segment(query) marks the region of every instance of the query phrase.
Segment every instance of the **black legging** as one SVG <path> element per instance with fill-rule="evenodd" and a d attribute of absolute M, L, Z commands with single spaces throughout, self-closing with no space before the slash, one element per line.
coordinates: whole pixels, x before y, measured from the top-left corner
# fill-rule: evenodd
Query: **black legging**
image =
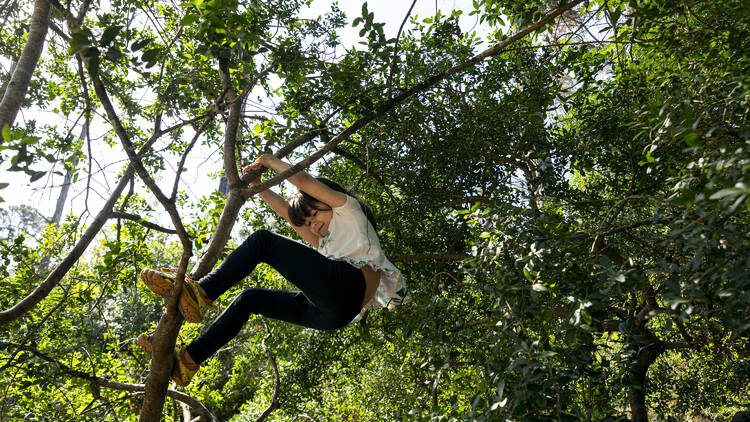
<path fill-rule="evenodd" d="M 187 350 L 195 362 L 200 364 L 236 336 L 251 314 L 257 314 L 320 330 L 330 330 L 346 326 L 360 311 L 366 287 L 364 276 L 361 270 L 345 262 L 327 258 L 315 250 L 291 239 L 278 235 L 266 230 L 259 230 L 251 235 L 209 274 L 200 280 L 200 284 L 211 300 L 215 299 L 250 274 L 259 262 L 267 263 L 275 269 L 286 279 L 302 291 L 273 290 L 260 288 L 249 288 L 241 292 L 204 333 L 189 344 Z"/>

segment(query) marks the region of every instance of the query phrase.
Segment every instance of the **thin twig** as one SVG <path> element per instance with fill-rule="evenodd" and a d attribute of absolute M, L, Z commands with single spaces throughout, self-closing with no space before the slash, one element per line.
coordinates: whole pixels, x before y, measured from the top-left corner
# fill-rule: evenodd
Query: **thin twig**
<path fill-rule="evenodd" d="M 399 51 L 399 42 L 402 31 L 417 1 L 418 0 L 413 0 L 413 1 L 402 22 L 397 33 L 394 46 L 394 51 L 391 62 L 387 86 L 388 86 L 388 91 L 386 97 L 390 99 L 392 88 L 392 80 L 395 72 L 397 55 Z"/>
<path fill-rule="evenodd" d="M 272 412 L 280 407 L 278 400 L 278 396 L 280 388 L 280 377 L 276 361 L 274 356 L 266 345 L 266 341 L 270 338 L 272 333 L 268 326 L 266 318 L 264 316 L 263 321 L 267 334 L 261 342 L 262 347 L 266 353 L 274 373 L 274 391 L 272 395 L 271 402 L 262 414 L 257 418 L 255 422 L 260 422 L 266 419 Z"/>
<path fill-rule="evenodd" d="M 141 216 L 134 214 L 119 211 L 117 212 L 111 212 L 109 219 L 124 219 L 134 221 L 143 226 L 150 229 L 161 232 L 169 234 L 177 234 L 176 230 L 163 227 L 154 223 L 149 222 L 143 219 Z"/>

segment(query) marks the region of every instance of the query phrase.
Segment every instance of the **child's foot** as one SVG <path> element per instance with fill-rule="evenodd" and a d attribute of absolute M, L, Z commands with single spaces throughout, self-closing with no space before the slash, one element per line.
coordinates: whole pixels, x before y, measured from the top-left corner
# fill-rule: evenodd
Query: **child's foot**
<path fill-rule="evenodd" d="M 201 321 L 204 314 L 210 309 L 215 307 L 212 301 L 206 297 L 199 285 L 186 274 L 185 281 L 178 303 L 180 312 L 187 321 L 197 323 Z M 168 272 L 146 268 L 142 270 L 140 274 L 141 278 L 149 289 L 160 296 L 166 299 L 170 297 L 174 294 L 174 284 L 173 275 Z"/>
<path fill-rule="evenodd" d="M 199 365 L 195 363 L 186 350 L 183 344 L 175 345 L 173 368 L 171 376 L 172 380 L 177 384 L 184 387 L 188 385 L 195 374 L 199 369 Z M 143 333 L 137 337 L 138 343 L 146 353 L 151 354 L 152 350 L 151 339 L 150 335 Z"/>
<path fill-rule="evenodd" d="M 193 377 L 199 369 L 199 366 L 190 357 L 188 353 L 185 349 L 184 345 L 179 345 L 175 347 L 175 360 L 172 375 L 172 379 L 179 385 L 184 387 L 188 385 Z"/>

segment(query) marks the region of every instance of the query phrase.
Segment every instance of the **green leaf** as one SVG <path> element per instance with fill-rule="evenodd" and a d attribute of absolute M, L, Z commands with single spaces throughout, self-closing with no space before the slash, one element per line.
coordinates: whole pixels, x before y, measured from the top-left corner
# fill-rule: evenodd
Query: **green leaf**
<path fill-rule="evenodd" d="M 94 49 L 95 50 L 96 50 L 94 55 L 89 59 L 87 67 L 89 73 L 92 77 L 96 77 L 98 75 L 100 60 L 100 58 L 98 50 Z"/>
<path fill-rule="evenodd" d="M 147 63 L 147 66 L 150 67 L 154 65 L 158 59 L 160 55 L 160 50 L 158 49 L 152 49 L 145 51 L 142 56 L 142 60 Z"/>
<path fill-rule="evenodd" d="M 114 25 L 116 26 L 111 26 L 106 29 L 102 35 L 100 42 L 100 46 L 108 46 L 115 38 L 123 27 L 119 25 Z"/>
<path fill-rule="evenodd" d="M 720 199 L 725 197 L 728 196 L 736 196 L 743 193 L 746 190 L 739 188 L 734 187 L 732 188 L 727 188 L 720 190 L 712 195 L 711 195 L 709 199 L 714 200 Z"/>
<path fill-rule="evenodd" d="M 68 51 L 70 55 L 74 55 L 83 50 L 91 47 L 91 44 L 87 42 L 82 42 L 76 39 L 72 38 L 71 38 L 70 42 L 70 46 L 68 49 Z"/>
<path fill-rule="evenodd" d="M 131 46 L 131 51 L 135 52 L 136 51 L 140 50 L 150 43 L 153 40 L 150 38 L 145 38 L 134 42 Z"/>
<path fill-rule="evenodd" d="M 199 16 L 195 14 L 186 14 L 180 21 L 180 26 L 189 26 L 193 24 L 199 20 Z"/>
<path fill-rule="evenodd" d="M 528 280 L 533 282 L 534 280 L 528 269 L 525 266 L 523 269 L 523 273 L 524 275 Z"/>
<path fill-rule="evenodd" d="M 9 183 L 0 183 L 0 189 L 4 189 L 8 187 L 9 185 Z"/>
<path fill-rule="evenodd" d="M 82 43 L 90 44 L 93 37 L 93 33 L 87 28 L 81 29 L 75 29 L 71 31 L 71 39 L 75 40 Z"/>
<path fill-rule="evenodd" d="M 124 54 L 119 48 L 115 46 L 110 46 L 106 53 L 106 56 L 114 60 L 116 60 L 124 56 Z"/>
<path fill-rule="evenodd" d="M 692 147 L 698 147 L 700 144 L 699 140 L 699 136 L 697 133 L 691 132 L 684 136 L 685 143 Z"/>
<path fill-rule="evenodd" d="M 40 138 L 36 136 L 26 136 L 21 139 L 21 145 L 31 145 L 35 144 L 39 142 Z"/>
<path fill-rule="evenodd" d="M 46 173 L 47 172 L 34 172 L 31 177 L 30 182 L 34 182 L 37 180 L 38 180 L 43 177 Z"/>
<path fill-rule="evenodd" d="M 11 142 L 12 138 L 11 139 L 11 134 L 10 129 L 8 124 L 5 124 L 2 129 L 2 135 L 3 139 L 7 142 Z"/>

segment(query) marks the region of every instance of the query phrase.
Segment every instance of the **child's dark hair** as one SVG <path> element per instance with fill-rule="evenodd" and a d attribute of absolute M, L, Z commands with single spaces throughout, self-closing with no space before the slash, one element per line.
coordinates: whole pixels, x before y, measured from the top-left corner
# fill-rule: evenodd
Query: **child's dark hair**
<path fill-rule="evenodd" d="M 323 203 L 305 192 L 300 190 L 290 199 L 289 217 L 292 224 L 296 226 L 300 226 L 304 225 L 306 218 L 311 216 L 313 210 L 327 210 L 331 208 L 320 208 Z M 338 184 L 326 178 L 318 177 L 316 179 L 333 190 L 346 194 L 356 199 L 360 206 L 363 212 L 375 230 L 377 229 L 375 217 L 371 209 L 362 201 L 356 196 Z"/>

